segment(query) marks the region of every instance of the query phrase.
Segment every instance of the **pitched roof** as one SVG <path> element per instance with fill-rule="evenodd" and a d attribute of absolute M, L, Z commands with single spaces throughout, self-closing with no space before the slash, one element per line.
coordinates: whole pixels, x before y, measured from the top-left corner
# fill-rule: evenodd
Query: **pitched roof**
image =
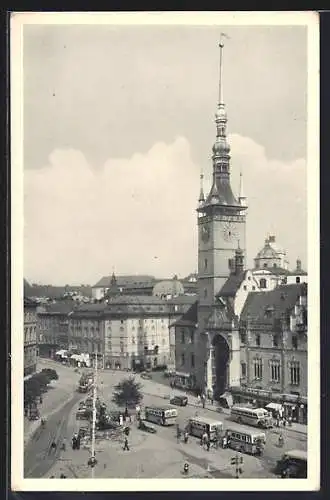
<path fill-rule="evenodd" d="M 123 276 L 116 276 L 117 284 L 119 287 L 145 286 L 153 286 L 157 280 L 154 276 L 146 275 L 125 275 Z M 92 288 L 106 288 L 110 286 L 111 276 L 103 276 Z"/>
<path fill-rule="evenodd" d="M 267 267 L 263 266 L 259 267 L 257 267 L 252 270 L 253 273 L 260 271 L 265 271 L 270 273 L 271 274 L 280 276 L 282 275 L 286 276 L 291 274 L 289 270 L 287 269 L 276 266 Z"/>
<path fill-rule="evenodd" d="M 224 284 L 220 291 L 216 294 L 216 297 L 231 297 L 235 296 L 236 293 L 240 287 L 245 278 L 246 274 L 246 270 L 237 274 L 236 273 L 232 273 Z"/>
<path fill-rule="evenodd" d="M 281 285 L 272 290 L 268 291 L 255 292 L 249 293 L 243 308 L 241 315 L 241 321 L 246 321 L 249 319 L 254 323 L 273 324 L 274 320 L 283 318 L 281 317 L 292 310 L 300 296 L 305 294 L 307 290 L 306 284 L 291 284 L 289 285 Z"/>
<path fill-rule="evenodd" d="M 182 316 L 179 320 L 174 323 L 174 326 L 195 326 L 197 323 L 197 314 L 198 302 L 196 299 L 195 301 L 191 306 Z"/>
<path fill-rule="evenodd" d="M 40 312 L 40 314 L 68 315 L 75 308 L 75 304 L 72 300 L 70 301 L 60 301 L 46 306 L 44 311 Z"/>

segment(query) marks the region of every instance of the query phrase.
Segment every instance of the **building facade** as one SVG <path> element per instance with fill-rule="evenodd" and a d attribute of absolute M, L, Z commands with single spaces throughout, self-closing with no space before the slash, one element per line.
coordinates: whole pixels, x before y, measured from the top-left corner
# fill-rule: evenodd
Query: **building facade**
<path fill-rule="evenodd" d="M 37 326 L 36 303 L 26 297 L 24 300 L 24 377 L 28 376 L 36 372 L 37 366 L 38 349 L 37 342 Z"/>
<path fill-rule="evenodd" d="M 307 421 L 307 374 L 308 370 L 307 355 L 307 284 L 301 284 L 282 285 L 269 292 L 264 291 L 249 295 L 246 301 L 241 315 L 239 328 L 240 332 L 241 363 L 240 386 L 240 392 L 247 400 L 256 399 L 261 402 L 265 400 L 271 401 L 278 400 L 285 404 L 296 412 L 295 418 L 300 421 Z"/>
<path fill-rule="evenodd" d="M 171 361 L 170 344 L 170 323 L 182 313 L 174 310 L 170 303 L 157 297 L 149 296 L 112 295 L 109 291 L 105 303 L 99 304 L 85 304 L 78 307 L 69 314 L 69 348 L 89 354 L 98 353 L 103 368 L 137 370 L 166 368 Z M 115 290 L 113 282 L 110 290 Z"/>
<path fill-rule="evenodd" d="M 75 305 L 74 301 L 63 302 L 65 301 L 60 301 L 53 304 L 47 305 L 40 309 L 38 313 L 38 329 L 39 333 L 38 338 L 39 352 L 41 356 L 44 355 L 53 358 L 58 350 L 63 349 L 67 350 L 69 347 L 69 313 L 74 309 Z"/>

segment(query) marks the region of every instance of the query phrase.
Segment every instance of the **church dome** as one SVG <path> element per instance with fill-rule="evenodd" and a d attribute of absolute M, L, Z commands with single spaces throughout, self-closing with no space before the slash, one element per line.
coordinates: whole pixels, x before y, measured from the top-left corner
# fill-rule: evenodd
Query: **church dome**
<path fill-rule="evenodd" d="M 152 292 L 154 296 L 165 296 L 169 295 L 173 296 L 182 295 L 184 294 L 184 288 L 181 282 L 177 280 L 177 277 L 174 277 L 173 280 L 164 280 L 157 283 L 154 287 Z"/>

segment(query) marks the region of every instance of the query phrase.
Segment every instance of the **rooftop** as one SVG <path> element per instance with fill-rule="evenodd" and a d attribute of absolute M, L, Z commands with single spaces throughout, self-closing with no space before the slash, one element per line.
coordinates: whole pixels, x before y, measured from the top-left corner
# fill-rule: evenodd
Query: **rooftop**
<path fill-rule="evenodd" d="M 292 284 L 290 285 L 282 285 L 270 291 L 265 291 L 249 293 L 241 314 L 241 321 L 246 321 L 249 319 L 254 322 L 267 323 L 272 324 L 275 319 L 280 319 L 292 310 L 296 304 L 299 297 L 307 293 L 307 284 Z"/>
<path fill-rule="evenodd" d="M 232 273 L 224 284 L 220 291 L 216 294 L 216 297 L 234 297 L 236 293 L 240 287 L 246 276 L 246 271 L 244 271 L 237 274 L 236 273 Z"/>
<path fill-rule="evenodd" d="M 145 286 L 152 286 L 158 281 L 154 276 L 146 275 L 124 275 L 122 276 L 116 276 L 117 285 L 120 287 Z M 105 276 L 100 279 L 92 288 L 106 288 L 110 286 L 111 276 Z"/>

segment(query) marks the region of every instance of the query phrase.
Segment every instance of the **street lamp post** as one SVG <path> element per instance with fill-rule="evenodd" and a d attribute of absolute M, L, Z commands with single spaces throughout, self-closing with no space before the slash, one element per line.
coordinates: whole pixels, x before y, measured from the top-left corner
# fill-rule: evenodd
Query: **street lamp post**
<path fill-rule="evenodd" d="M 98 361 L 97 352 L 95 355 L 94 373 L 93 396 L 93 401 L 92 424 L 92 433 L 91 452 L 90 463 L 92 470 L 92 478 L 94 478 L 94 471 L 96 463 L 95 452 L 95 442 L 96 420 L 96 411 L 97 389 L 97 377 Z"/>

